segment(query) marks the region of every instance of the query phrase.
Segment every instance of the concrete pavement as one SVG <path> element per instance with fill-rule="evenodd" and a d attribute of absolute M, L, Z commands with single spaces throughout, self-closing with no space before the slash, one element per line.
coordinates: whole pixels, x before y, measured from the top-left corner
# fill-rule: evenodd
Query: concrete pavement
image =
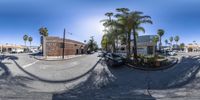
<path fill-rule="evenodd" d="M 46 82 L 37 79 L 26 73 L 17 67 L 13 61 L 7 60 L 4 61 L 6 66 L 8 67 L 12 75 L 18 75 L 31 78 L 29 79 L 22 79 L 15 84 L 24 84 L 24 86 L 16 86 L 20 89 L 25 88 L 26 91 L 29 91 L 30 95 L 26 95 L 33 99 L 34 95 L 30 93 L 36 93 L 45 95 L 47 97 L 51 94 L 53 100 L 66 99 L 70 99 L 74 100 L 81 99 L 93 100 L 98 99 L 98 100 L 113 99 L 119 100 L 123 99 L 130 100 L 137 99 L 141 100 L 146 99 L 150 100 L 155 99 L 186 99 L 184 100 L 193 99 L 199 99 L 200 77 L 199 67 L 200 63 L 200 55 L 197 53 L 185 54 L 187 53 L 183 53 L 176 56 L 180 60 L 177 65 L 165 70 L 157 71 L 143 71 L 130 68 L 125 66 L 117 68 L 106 66 L 105 62 L 102 59 L 95 67 L 93 66 L 99 59 L 96 54 L 90 55 L 84 57 L 76 58 L 66 61 L 50 62 L 33 60 L 33 59 L 25 55 L 21 55 L 17 57 L 18 59 L 14 57 L 11 59 L 15 59 L 18 64 L 25 70 L 38 77 L 48 80 L 52 80 L 56 81 L 60 80 L 73 78 L 85 73 L 87 70 L 91 70 L 87 74 L 75 80 L 69 82 L 65 81 L 61 82 Z M 9 97 L 8 95 L 4 94 L 2 95 Z M 10 95 L 14 97 L 18 95 Z M 15 93 L 20 95 L 20 92 Z M 25 61 L 21 60 L 25 58 Z M 12 74 L 14 73 L 19 73 L 17 74 Z M 29 66 L 26 64 L 30 64 Z M 0 98 L 4 96 L 0 96 Z"/>
<path fill-rule="evenodd" d="M 99 58 L 97 58 L 97 54 L 93 54 L 95 55 L 83 56 L 82 58 L 82 56 L 75 58 L 64 61 L 36 61 L 32 63 L 31 62 L 29 66 L 23 66 L 19 65 L 18 67 L 20 67 L 24 69 L 24 70 L 28 72 L 28 74 L 32 76 L 37 76 L 34 78 L 38 78 L 36 77 L 49 81 L 62 81 L 69 80 L 75 78 L 84 74 L 88 71 L 93 68 L 96 63 L 98 62 Z"/>
<path fill-rule="evenodd" d="M 112 99 L 121 100 L 119 99 L 128 100 L 142 100 L 146 99 L 150 100 L 159 99 L 178 99 L 185 100 L 192 99 L 196 100 L 200 98 L 199 93 L 200 80 L 199 79 L 200 74 L 199 70 L 200 58 L 199 54 L 185 54 L 176 56 L 181 60 L 178 64 L 171 68 L 165 70 L 157 71 L 143 71 L 134 69 L 130 69 L 126 67 L 116 68 L 107 67 L 103 62 L 94 69 L 87 81 L 77 86 L 71 90 L 63 93 L 53 95 L 53 99 L 73 99 L 75 100 L 79 98 L 90 100 L 98 99 L 99 100 Z"/>
<path fill-rule="evenodd" d="M 12 89 L 6 90 L 7 92 L 1 94 L 0 97 L 2 99 L 14 97 L 18 97 L 21 99 L 34 99 L 41 100 L 39 99 L 46 100 L 51 100 L 52 96 L 52 93 L 63 91 L 71 88 L 77 84 L 87 79 L 88 75 L 87 76 L 88 71 L 93 69 L 91 68 L 95 67 L 95 65 L 99 59 L 97 56 L 97 54 L 85 56 L 86 57 L 80 57 L 74 58 L 70 60 L 64 61 L 52 61 L 54 62 L 48 61 L 39 61 L 34 59 L 26 54 L 22 54 L 18 55 L 6 55 L 6 58 L 2 61 L 2 65 L 6 66 L 9 69 L 10 73 L 8 76 L 9 78 L 5 80 L 11 80 L 13 84 L 11 85 L 12 84 L 5 85 L 16 89 L 20 90 L 14 94 L 11 93 L 15 90 Z M 31 75 L 28 74 L 18 67 L 22 67 L 23 69 L 40 78 L 43 78 L 49 81 L 43 81 L 39 80 Z M 76 79 L 66 82 L 66 80 L 69 80 L 74 78 L 77 78 L 77 81 Z M 35 95 L 39 94 L 44 96 L 42 98 L 39 96 Z M 21 94 L 24 94 L 24 96 L 17 96 Z M 62 82 L 56 82 L 62 80 L 60 81 L 65 80 Z M 81 80 L 78 80 L 78 78 L 81 78 Z M 5 86 L 2 86 L 0 85 L 1 88 Z M 17 64 L 20 66 L 15 66 Z M 49 65 L 50 66 L 45 66 L 45 65 Z M 21 91 L 24 90 L 25 92 Z"/>

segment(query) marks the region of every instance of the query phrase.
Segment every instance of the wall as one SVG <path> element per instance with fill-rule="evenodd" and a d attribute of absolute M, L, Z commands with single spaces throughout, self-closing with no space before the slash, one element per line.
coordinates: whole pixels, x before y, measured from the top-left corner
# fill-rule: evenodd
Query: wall
<path fill-rule="evenodd" d="M 63 39 L 58 37 L 45 37 L 43 41 L 44 45 L 44 55 L 47 56 L 62 56 L 63 52 Z M 64 54 L 67 55 L 73 55 L 85 53 L 85 44 L 82 43 L 77 41 L 66 39 L 65 41 L 65 45 Z"/>

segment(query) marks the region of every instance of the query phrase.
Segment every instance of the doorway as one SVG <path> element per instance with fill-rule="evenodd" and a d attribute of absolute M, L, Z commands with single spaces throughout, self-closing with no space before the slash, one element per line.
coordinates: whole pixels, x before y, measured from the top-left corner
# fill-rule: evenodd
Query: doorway
<path fill-rule="evenodd" d="M 76 49 L 76 54 L 79 54 L 78 49 Z"/>

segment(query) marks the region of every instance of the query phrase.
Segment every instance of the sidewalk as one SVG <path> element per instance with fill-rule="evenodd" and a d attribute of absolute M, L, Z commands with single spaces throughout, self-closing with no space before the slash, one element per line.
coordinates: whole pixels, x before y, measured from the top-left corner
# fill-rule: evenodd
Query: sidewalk
<path fill-rule="evenodd" d="M 83 55 L 68 55 L 63 57 L 65 58 L 63 60 L 62 56 L 46 56 L 48 57 L 40 56 L 34 56 L 35 59 L 40 60 L 53 61 L 66 60 L 78 57 L 85 56 Z"/>

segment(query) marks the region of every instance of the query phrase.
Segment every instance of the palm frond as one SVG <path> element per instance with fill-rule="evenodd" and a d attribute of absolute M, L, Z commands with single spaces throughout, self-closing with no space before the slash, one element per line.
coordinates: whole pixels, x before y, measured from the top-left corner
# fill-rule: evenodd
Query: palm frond
<path fill-rule="evenodd" d="M 151 17 L 147 15 L 143 15 L 145 16 L 141 16 L 141 19 L 151 19 Z"/>
<path fill-rule="evenodd" d="M 145 23 L 152 24 L 154 23 L 150 20 L 141 20 L 140 23 Z"/>
<path fill-rule="evenodd" d="M 144 34 L 145 32 L 145 31 L 144 27 L 139 27 L 135 30 L 142 31 Z"/>
<path fill-rule="evenodd" d="M 108 19 L 102 19 L 104 20 L 100 20 L 100 23 L 104 22 L 108 22 L 110 20 Z"/>

